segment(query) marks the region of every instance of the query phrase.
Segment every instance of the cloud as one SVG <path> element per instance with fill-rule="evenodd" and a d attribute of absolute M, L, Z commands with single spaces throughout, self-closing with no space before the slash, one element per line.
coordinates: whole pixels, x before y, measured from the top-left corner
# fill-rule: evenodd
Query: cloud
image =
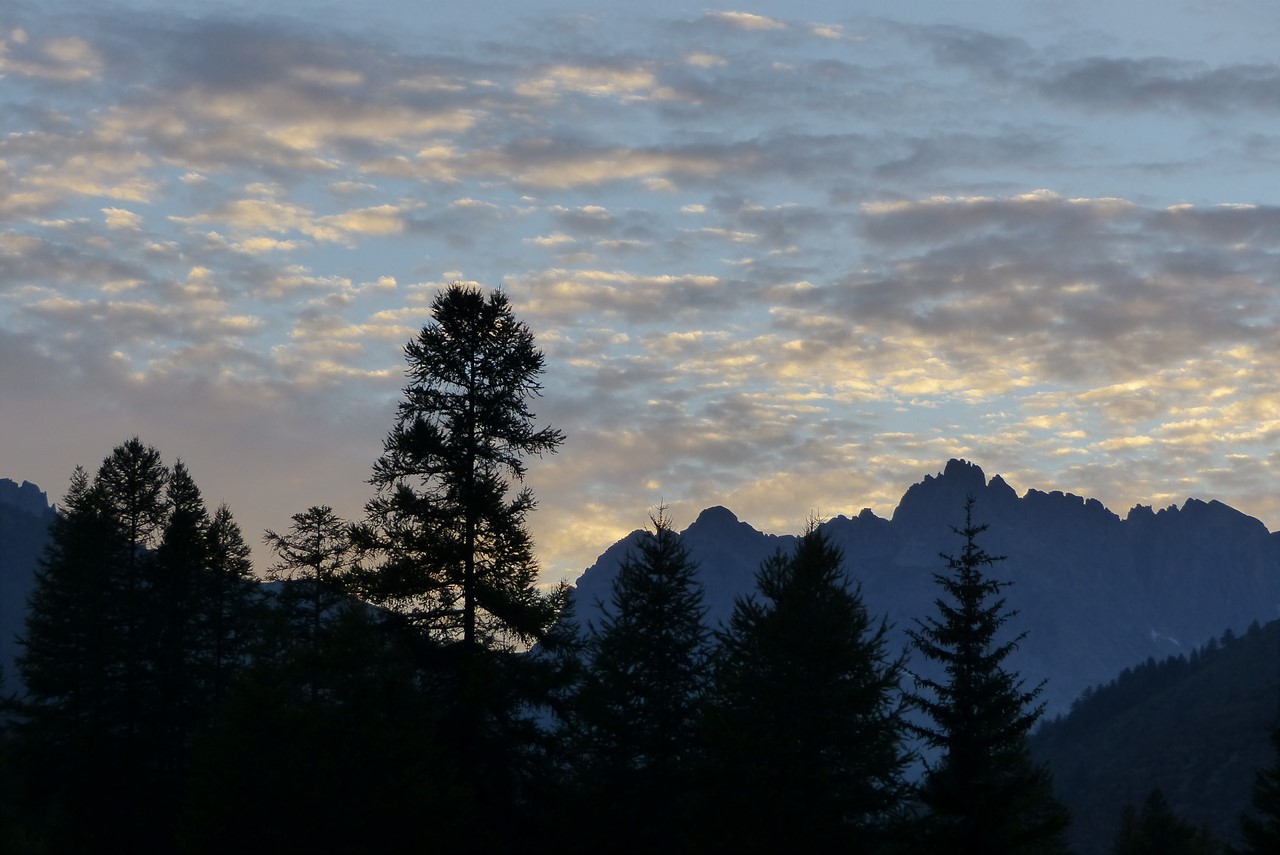
<path fill-rule="evenodd" d="M 705 12 L 705 17 L 709 20 L 743 30 L 756 31 L 781 30 L 788 26 L 783 22 L 769 17 L 747 12 L 727 11 L 723 12 Z"/>
<path fill-rule="evenodd" d="M 1218 114 L 1243 110 L 1258 110 L 1272 115 L 1280 109 L 1280 66 L 1273 64 L 1241 64 L 1207 67 L 1203 64 L 1164 58 L 1123 58 L 1093 57 L 1056 66 L 1049 71 L 1040 84 L 1041 91 L 1048 97 L 1091 108 L 1115 111 L 1182 109 L 1209 114 Z"/>
<path fill-rule="evenodd" d="M 135 212 L 119 208 L 105 208 L 101 210 L 105 217 L 106 226 L 110 229 L 137 231 L 142 227 L 142 217 Z"/>
<path fill-rule="evenodd" d="M 628 18 L 512 19 L 497 29 L 439 21 L 425 40 L 412 19 L 379 36 L 319 19 L 107 15 L 57 18 L 32 5 L 3 42 L 5 133 L 0 143 L 0 369 L 7 398 L 1 427 L 21 460 L 56 459 L 50 484 L 145 424 L 150 441 L 207 465 L 249 529 L 287 525 L 288 512 L 325 500 L 356 514 L 403 381 L 400 346 L 426 319 L 434 292 L 452 278 L 504 287 L 548 354 L 539 415 L 569 432 L 565 453 L 534 464 L 529 478 L 543 505 L 533 524 L 551 576 L 578 570 L 664 498 L 688 521 L 705 504 L 728 503 L 754 524 L 795 531 L 810 512 L 890 511 L 905 486 L 960 454 L 1029 485 L 1095 493 L 1110 503 L 1159 500 L 1206 485 L 1280 515 L 1267 478 L 1280 468 L 1274 378 L 1280 370 L 1275 261 L 1280 215 L 1266 188 L 1276 169 L 1272 67 L 1150 37 L 1139 54 L 1072 28 L 1046 36 L 1019 27 L 935 26 L 856 17 L 828 25 L 715 10 L 681 22 L 644 8 Z M 1238 56 L 1268 56 L 1256 40 Z"/>
<path fill-rule="evenodd" d="M 535 99 L 552 100 L 566 93 L 619 99 L 624 103 L 637 100 L 675 100 L 682 96 L 674 90 L 661 84 L 652 70 L 642 67 L 597 67 L 557 65 L 539 71 L 536 75 L 517 85 L 514 89 L 515 94 Z"/>
<path fill-rule="evenodd" d="M 38 40 L 32 40 L 24 29 L 14 29 L 6 39 L 0 30 L 0 75 L 10 74 L 62 83 L 81 83 L 99 78 L 104 68 L 103 58 L 87 39 L 76 36 L 61 36 Z"/>
<path fill-rule="evenodd" d="M 235 200 L 224 204 L 211 211 L 186 217 L 170 216 L 171 221 L 189 225 L 220 225 L 242 235 L 253 235 L 239 245 L 246 251 L 255 253 L 284 248 L 297 248 L 297 243 L 283 243 L 251 233 L 257 232 L 284 233 L 296 232 L 321 242 L 347 243 L 358 237 L 382 237 L 399 234 L 405 230 L 404 210 L 400 206 L 387 204 L 326 215 L 318 215 L 306 207 L 292 203 L 260 198 Z"/>

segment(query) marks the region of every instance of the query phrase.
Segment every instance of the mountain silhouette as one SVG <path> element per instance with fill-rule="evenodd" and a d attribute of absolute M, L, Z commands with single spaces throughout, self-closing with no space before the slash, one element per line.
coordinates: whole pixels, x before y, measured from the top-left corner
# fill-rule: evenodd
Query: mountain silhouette
<path fill-rule="evenodd" d="M 14 665 L 18 650 L 15 637 L 23 629 L 27 599 L 33 587 L 36 564 L 47 543 L 49 526 L 54 518 L 54 510 L 49 505 L 46 494 L 35 485 L 25 481 L 20 485 L 8 478 L 0 478 L 0 668 L 5 680 L 4 691 L 21 691 L 21 684 Z"/>
<path fill-rule="evenodd" d="M 990 527 L 978 540 L 987 553 L 1007 557 L 991 568 L 991 577 L 1015 583 L 1004 591 L 1008 607 L 1019 612 L 1005 625 L 1009 634 L 1028 633 L 1007 663 L 1032 687 L 1046 680 L 1042 697 L 1050 714 L 1064 712 L 1086 687 L 1110 680 L 1126 666 L 1189 651 L 1228 628 L 1242 632 L 1253 620 L 1268 621 L 1280 615 L 1280 535 L 1270 533 L 1261 522 L 1219 502 L 1189 499 L 1181 506 L 1158 510 L 1138 505 L 1122 519 L 1098 501 L 1063 492 L 1030 490 L 1021 496 L 998 475 L 988 480 L 980 466 L 954 458 L 939 472 L 909 487 L 887 521 L 866 510 L 853 517 L 838 516 L 821 524 L 833 542 L 844 551 L 846 567 L 872 615 L 890 621 L 895 646 L 907 649 L 906 631 L 918 619 L 934 614 L 939 590 L 933 575 L 947 571 L 943 555 L 958 553 L 963 543 L 951 527 L 962 523 L 965 497 L 975 497 L 974 521 Z M 698 564 L 712 626 L 728 618 L 735 597 L 751 595 L 759 563 L 774 552 L 794 548 L 795 536 L 763 534 L 721 507 L 707 509 L 681 534 Z M 601 602 L 607 604 L 612 579 L 637 532 L 608 548 L 576 581 L 576 617 L 582 622 L 594 622 Z"/>

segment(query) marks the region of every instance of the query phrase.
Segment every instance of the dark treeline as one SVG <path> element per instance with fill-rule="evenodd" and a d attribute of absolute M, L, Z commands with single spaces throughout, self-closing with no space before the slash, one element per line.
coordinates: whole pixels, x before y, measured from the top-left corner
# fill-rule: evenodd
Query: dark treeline
<path fill-rule="evenodd" d="M 295 514 L 287 531 L 265 533 L 276 558 L 263 585 L 252 573 L 245 541 L 228 508 L 208 509 L 188 469 L 134 437 L 114 449 L 93 474 L 77 468 L 37 575 L 18 664 L 27 692 L 6 702 L 0 741 L 0 848 L 4 853 L 130 851 L 800 851 L 1006 853 L 1064 853 L 1067 816 L 1027 747 L 1040 693 L 1002 666 L 1015 640 L 998 644 L 997 633 L 1011 618 L 970 503 L 956 532 L 963 547 L 938 574 L 937 614 L 920 619 L 912 637 L 931 674 L 911 674 L 815 521 L 791 553 L 775 555 L 759 568 L 756 593 L 738 601 L 727 624 L 708 627 L 694 565 L 661 509 L 622 566 L 598 623 L 577 625 L 568 589 L 541 590 L 525 520 L 536 504 L 523 479 L 527 457 L 556 452 L 561 433 L 537 426 L 528 403 L 539 394 L 543 355 L 502 294 L 454 285 L 436 297 L 432 322 L 406 347 L 409 383 L 373 474 L 364 520 L 347 522 L 322 505 Z M 1276 768 L 1259 774 L 1249 852 L 1274 851 Z M 1170 828 L 1158 799 L 1128 816 L 1116 851 L 1138 852 Z"/>
<path fill-rule="evenodd" d="M 1171 834 L 1198 841 L 1196 846 L 1166 851 L 1222 851 L 1221 841 L 1250 840 L 1267 816 L 1273 827 L 1280 814 L 1280 791 L 1258 792 L 1254 770 L 1275 754 L 1267 727 L 1276 720 L 1280 688 L 1280 620 L 1263 626 L 1254 623 L 1240 635 L 1230 631 L 1187 654 L 1148 661 L 1123 671 L 1116 679 L 1085 692 L 1068 715 L 1043 724 L 1032 738 L 1033 755 L 1053 767 L 1057 792 L 1073 811 L 1072 839 L 1083 852 L 1100 852 L 1119 835 L 1132 838 L 1135 831 L 1167 839 Z M 1250 804 L 1253 783 L 1253 810 L 1242 826 L 1241 814 Z M 1247 851 L 1280 851 L 1260 844 Z M 1262 774 L 1275 776 L 1280 767 L 1273 765 Z"/>

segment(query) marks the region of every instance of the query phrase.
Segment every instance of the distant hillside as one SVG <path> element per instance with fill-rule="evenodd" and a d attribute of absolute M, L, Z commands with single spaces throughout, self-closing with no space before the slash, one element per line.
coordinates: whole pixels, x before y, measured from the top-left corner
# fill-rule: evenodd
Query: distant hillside
<path fill-rule="evenodd" d="M 1067 717 L 1045 724 L 1031 741 L 1035 757 L 1051 764 L 1057 794 L 1073 813 L 1072 840 L 1081 855 L 1106 852 L 1114 837 L 1124 805 L 1140 806 L 1153 787 L 1161 788 L 1175 813 L 1198 825 L 1206 825 L 1223 840 L 1237 842 L 1239 814 L 1248 807 L 1255 768 L 1275 762 L 1267 731 L 1280 711 L 1280 620 L 1259 628 L 1256 623 L 1240 637 L 1231 633 L 1188 656 L 1148 662 L 1122 672 L 1118 678 L 1081 698 Z"/>
<path fill-rule="evenodd" d="M 907 489 L 890 520 L 866 512 L 825 522 L 824 529 L 845 552 L 846 565 L 872 613 L 890 619 L 896 644 L 906 647 L 905 630 L 933 610 L 938 591 L 932 575 L 946 569 L 938 553 L 956 553 L 962 544 L 949 527 L 960 522 L 966 495 L 976 497 L 975 520 L 990 526 L 979 542 L 990 553 L 1009 557 L 992 569 L 995 576 L 1015 582 L 1006 592 L 1009 607 L 1020 611 L 1007 628 L 1030 633 L 1009 662 L 1032 685 L 1048 678 L 1044 696 L 1051 714 L 1063 712 L 1086 687 L 1108 681 L 1123 668 L 1149 658 L 1187 652 L 1229 627 L 1240 633 L 1252 620 L 1269 621 L 1280 615 L 1280 535 L 1270 533 L 1261 522 L 1219 502 L 1189 499 L 1179 508 L 1134 507 L 1123 520 L 1095 500 L 1062 493 L 1030 490 L 1020 497 L 999 475 L 988 480 L 977 465 L 952 459 L 941 474 L 927 477 Z M 712 624 L 727 617 L 735 597 L 752 592 L 759 562 L 779 548 L 791 549 L 795 538 L 762 534 L 724 508 L 707 509 L 682 534 L 699 565 Z M 576 601 L 580 619 L 594 620 L 596 601 L 607 602 L 612 578 L 631 541 L 629 537 L 609 548 L 578 580 Z"/>
<path fill-rule="evenodd" d="M 24 481 L 21 485 L 7 478 L 0 478 L 0 667 L 4 675 L 6 692 L 20 688 L 14 665 L 17 649 L 14 637 L 23 628 L 27 598 L 32 586 L 36 563 L 46 544 L 48 527 L 55 515 L 48 502 L 46 494 L 34 485 Z"/>

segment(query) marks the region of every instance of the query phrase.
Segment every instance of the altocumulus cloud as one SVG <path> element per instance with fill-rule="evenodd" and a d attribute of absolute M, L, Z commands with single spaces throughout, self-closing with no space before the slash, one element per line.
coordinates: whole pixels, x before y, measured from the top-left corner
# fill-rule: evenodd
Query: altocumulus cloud
<path fill-rule="evenodd" d="M 663 500 L 681 520 L 716 502 L 767 528 L 797 530 L 810 513 L 888 512 L 904 486 L 959 454 L 1024 487 L 1055 487 L 1096 495 L 1114 507 L 1213 495 L 1280 524 L 1274 481 L 1280 432 L 1276 200 L 1259 195 L 1278 178 L 1273 146 L 1277 73 L 1263 29 L 1227 10 L 1212 40 L 1190 10 L 1167 10 L 1161 30 L 1099 40 L 1087 17 L 1066 27 L 1033 9 L 1020 24 L 995 23 L 965 9 L 951 23 L 753 9 L 546 16 L 534 6 L 496 29 L 464 9 L 451 21 L 416 14 L 382 30 L 343 18 L 248 17 L 193 0 L 180 11 L 85 10 L 70 16 L 27 2 L 0 16 L 0 105 L 9 121 L 0 145 L 0 427 L 0 475 L 31 479 L 57 494 L 74 463 L 90 464 L 132 432 L 187 460 L 213 501 L 229 500 L 249 532 L 285 526 L 291 513 L 322 502 L 354 517 L 403 381 L 400 347 L 426 319 L 435 289 L 454 279 L 505 287 L 549 356 L 538 416 L 569 434 L 563 454 L 535 462 L 529 478 L 542 503 L 534 527 L 550 580 L 576 571 Z"/>

